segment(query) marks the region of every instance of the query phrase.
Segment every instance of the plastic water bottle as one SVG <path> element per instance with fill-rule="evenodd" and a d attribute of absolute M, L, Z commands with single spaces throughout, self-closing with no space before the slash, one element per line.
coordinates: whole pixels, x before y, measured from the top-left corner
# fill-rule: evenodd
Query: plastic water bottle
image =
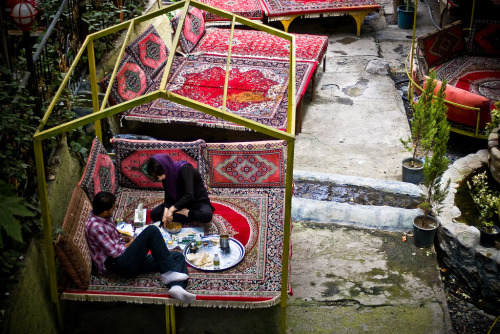
<path fill-rule="evenodd" d="M 219 255 L 216 253 L 214 256 L 213 261 L 213 265 L 214 269 L 219 269 L 220 267 L 220 262 Z"/>

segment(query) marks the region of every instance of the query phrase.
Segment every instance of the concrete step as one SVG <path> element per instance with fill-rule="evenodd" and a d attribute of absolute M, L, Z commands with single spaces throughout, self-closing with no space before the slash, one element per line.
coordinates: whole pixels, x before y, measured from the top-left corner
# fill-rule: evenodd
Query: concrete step
<path fill-rule="evenodd" d="M 382 230 L 389 231 L 408 231 L 412 229 L 414 217 L 422 213 L 419 209 L 408 209 L 386 206 L 360 205 L 353 203 L 342 203 L 297 197 L 292 197 L 292 217 L 293 221 L 325 223 L 334 223 L 340 225 Z M 417 186 L 413 184 L 402 182 L 347 176 L 335 174 L 313 173 L 302 171 L 294 171 L 294 181 L 299 182 L 305 181 L 339 185 L 355 186 L 372 189 L 377 191 L 390 193 L 396 196 L 401 195 L 411 196 L 416 198 L 420 197 L 421 189 Z"/>

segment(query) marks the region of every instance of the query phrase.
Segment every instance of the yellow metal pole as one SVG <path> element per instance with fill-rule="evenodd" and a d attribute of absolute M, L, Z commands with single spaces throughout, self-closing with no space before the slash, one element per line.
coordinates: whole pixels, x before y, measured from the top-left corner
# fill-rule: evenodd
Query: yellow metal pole
<path fill-rule="evenodd" d="M 175 312 L 175 306 L 173 305 L 169 305 L 170 311 L 170 322 L 171 332 L 172 334 L 176 334 L 176 329 Z"/>
<path fill-rule="evenodd" d="M 190 0 L 187 0 L 184 4 L 183 10 L 182 10 L 179 22 L 172 43 L 171 51 L 170 51 L 161 80 L 159 89 L 165 91 L 168 80 L 170 74 L 170 70 L 172 65 L 175 54 L 175 50 L 177 49 L 181 33 L 183 30 L 185 18 L 187 14 L 190 3 Z"/>
<path fill-rule="evenodd" d="M 473 3 L 471 13 L 471 18 L 470 23 L 469 30 L 472 31 L 472 27 L 474 19 L 475 9 L 476 0 L 473 0 Z"/>
<path fill-rule="evenodd" d="M 228 50 L 228 55 L 226 67 L 225 79 L 223 95 L 223 102 L 222 111 L 226 111 L 227 94 L 228 88 L 229 75 L 230 67 L 230 61 L 232 49 L 232 45 L 234 30 L 235 18 L 233 15 L 232 21 L 230 34 Z"/>
<path fill-rule="evenodd" d="M 56 268 L 55 263 L 55 254 L 52 242 L 52 231 L 50 219 L 50 211 L 48 201 L 48 195 L 45 176 L 45 171 L 42 146 L 42 142 L 34 138 L 33 142 L 34 148 L 36 169 L 38 180 L 38 187 L 42 221 L 46 256 L 46 260 L 49 277 L 49 283 L 51 299 L 55 305 L 56 309 L 58 323 L 61 330 L 63 329 L 63 324 L 61 311 L 59 302 L 57 286 Z"/>
<path fill-rule="evenodd" d="M 295 136 L 296 114 L 296 71 L 295 48 L 295 36 L 292 35 L 290 42 L 290 52 L 289 75 L 288 98 L 287 123 L 287 132 Z"/>
<path fill-rule="evenodd" d="M 412 41 L 410 55 L 410 76 L 413 76 L 413 59 L 414 51 L 415 39 L 416 31 L 417 13 L 418 1 L 415 1 L 414 16 L 413 28 Z M 408 96 L 411 106 L 411 103 L 413 99 L 413 93 L 411 81 L 408 87 Z"/>
<path fill-rule="evenodd" d="M 135 24 L 135 19 L 133 19 L 129 21 L 128 30 L 117 58 L 117 61 L 113 70 L 103 101 L 101 105 L 101 110 L 105 109 L 105 105 L 107 104 L 108 99 L 111 92 L 114 80 L 115 80 L 119 65 L 125 51 L 126 46 L 132 32 L 133 28 Z"/>
<path fill-rule="evenodd" d="M 292 196 L 293 174 L 294 150 L 295 138 L 287 139 L 287 155 L 286 176 L 285 203 L 284 226 L 284 231 L 283 248 L 282 252 L 283 256 L 282 271 L 281 296 L 282 320 L 281 332 L 286 333 L 286 314 L 288 291 L 288 284 L 289 264 L 291 229 L 291 210 Z"/>
<path fill-rule="evenodd" d="M 87 46 L 89 67 L 89 73 L 91 88 L 92 98 L 93 112 L 99 111 L 98 89 L 97 82 L 96 74 L 95 57 L 93 42 L 93 40 L 90 40 Z M 100 119 L 94 122 L 95 134 L 102 143 L 102 132 Z"/>
<path fill-rule="evenodd" d="M 89 41 L 88 35 L 76 56 L 74 60 L 64 78 L 60 86 L 50 104 L 44 116 L 39 125 L 38 129 L 42 129 L 46 123 L 62 92 L 65 88 L 72 74 L 86 47 Z"/>

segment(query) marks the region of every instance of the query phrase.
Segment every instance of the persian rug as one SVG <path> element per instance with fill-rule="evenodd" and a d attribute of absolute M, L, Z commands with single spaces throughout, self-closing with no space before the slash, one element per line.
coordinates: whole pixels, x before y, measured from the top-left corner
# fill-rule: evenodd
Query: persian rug
<path fill-rule="evenodd" d="M 265 57 L 271 59 L 289 59 L 290 47 L 289 41 L 265 32 L 257 30 L 246 30 L 234 29 L 233 36 L 231 54 L 236 56 L 253 57 Z M 296 38 L 296 60 L 315 61 L 319 64 L 323 58 L 328 46 L 328 36 L 300 34 L 293 34 Z M 230 35 L 230 29 L 211 28 L 206 30 L 205 34 L 193 51 L 194 54 L 201 53 L 227 55 L 228 51 Z"/>
<path fill-rule="evenodd" d="M 306 15 L 306 17 L 317 17 L 321 14 L 326 15 L 324 14 L 339 12 L 351 12 L 361 10 L 375 10 L 381 7 L 375 0 L 326 0 L 322 1 L 314 0 L 259 0 L 267 16 L 271 17 L 288 17 L 292 15 Z"/>
<path fill-rule="evenodd" d="M 288 96 L 287 90 L 289 66 L 288 61 L 265 59 L 232 57 L 226 107 L 227 111 L 257 122 L 282 130 L 286 130 L 287 120 Z M 211 55 L 199 55 L 185 58 L 184 62 L 172 73 L 166 88 L 169 91 L 217 108 L 221 108 L 223 101 L 223 90 L 225 78 L 226 57 Z M 186 123 L 195 125 L 242 130 L 246 128 L 204 113 L 164 99 L 158 99 L 152 102 L 136 107 L 125 113 L 125 119 L 147 122 L 167 123 L 172 122 Z M 298 103 L 305 91 L 317 64 L 313 62 L 296 62 L 296 98 Z M 159 81 L 151 86 L 150 91 L 158 89 Z"/>
<path fill-rule="evenodd" d="M 439 80 L 447 80 L 449 84 L 456 87 L 485 97 L 494 102 L 500 100 L 500 58 L 496 58 L 469 56 L 462 56 L 453 59 L 444 64 L 436 67 L 436 75 Z"/>
<path fill-rule="evenodd" d="M 202 0 L 201 2 L 211 6 L 243 17 L 252 20 L 263 20 L 263 12 L 259 2 L 259 0 L 247 0 L 243 1 L 225 0 Z M 231 21 L 212 13 L 205 11 L 205 22 L 212 22 Z"/>
<path fill-rule="evenodd" d="M 227 271 L 217 272 L 201 271 L 188 266 L 189 276 L 187 291 L 197 295 L 197 300 L 191 305 L 198 306 L 266 307 L 277 304 L 280 300 L 281 286 L 284 207 L 284 188 L 254 188 L 248 189 L 226 188 L 213 188 L 210 197 L 216 210 L 212 222 L 205 226 L 205 234 L 215 234 L 226 233 L 238 240 L 244 245 L 246 253 L 242 262 Z M 181 303 L 170 297 L 166 286 L 161 283 L 159 273 L 142 274 L 133 278 L 126 278 L 110 273 L 104 275 L 92 275 L 88 290 L 80 290 L 71 282 L 62 294 L 62 299 L 93 301 L 122 301 L 142 303 L 172 304 L 177 305 Z M 134 210 L 140 202 L 149 210 L 163 201 L 163 191 L 123 190 L 119 196 L 115 217 L 122 217 L 126 220 L 131 218 Z"/>

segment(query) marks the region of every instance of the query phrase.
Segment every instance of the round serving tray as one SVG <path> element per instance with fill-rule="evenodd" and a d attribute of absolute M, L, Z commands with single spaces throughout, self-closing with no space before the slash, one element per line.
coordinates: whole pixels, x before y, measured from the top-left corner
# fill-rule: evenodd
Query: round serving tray
<path fill-rule="evenodd" d="M 242 261 L 245 255 L 245 249 L 241 242 L 231 237 L 229 239 L 229 250 L 222 250 L 220 247 L 220 241 L 214 246 L 210 239 L 215 239 L 220 240 L 220 235 L 208 235 L 202 237 L 202 247 L 197 250 L 197 252 L 205 252 L 213 255 L 218 253 L 220 261 L 220 265 L 217 269 L 212 266 L 198 266 L 192 263 L 187 259 L 187 255 L 191 253 L 190 249 L 187 245 L 184 250 L 183 254 L 184 254 L 186 263 L 192 267 L 204 271 L 221 271 L 229 269 L 235 266 Z M 204 245 L 205 243 L 209 243 L 205 246 Z"/>

